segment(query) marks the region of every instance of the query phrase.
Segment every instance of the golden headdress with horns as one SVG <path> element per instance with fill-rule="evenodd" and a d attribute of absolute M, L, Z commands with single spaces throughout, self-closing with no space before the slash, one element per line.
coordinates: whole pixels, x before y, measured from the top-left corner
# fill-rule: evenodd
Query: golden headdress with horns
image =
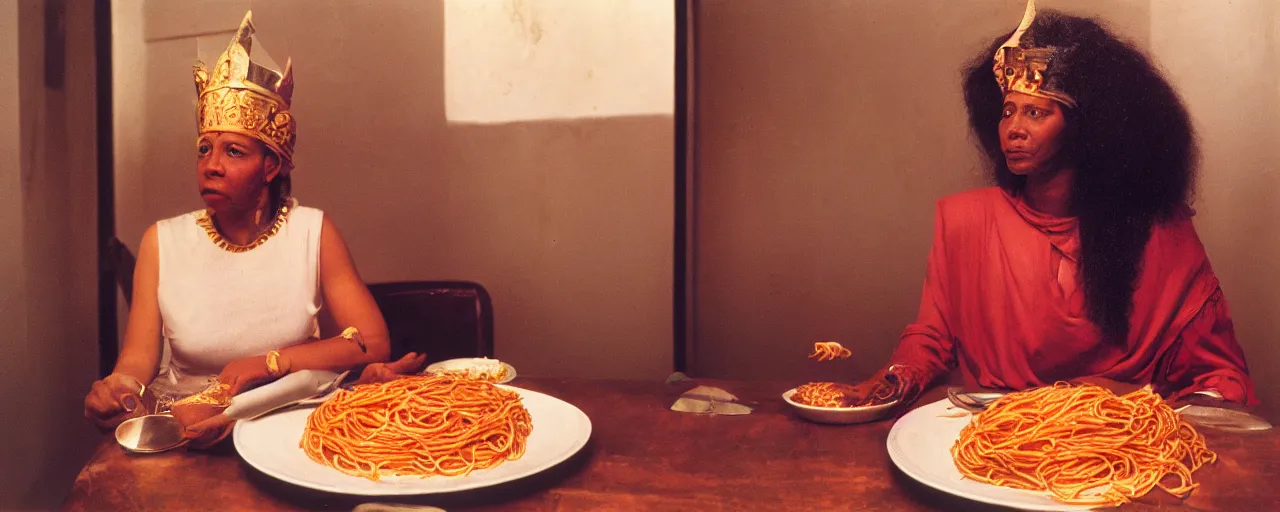
<path fill-rule="evenodd" d="M 296 123 L 289 110 L 293 88 L 293 77 L 290 59 L 281 74 L 249 60 L 253 35 L 252 11 L 246 13 L 233 39 L 210 72 L 199 60 L 193 69 L 198 98 L 198 134 L 218 131 L 233 132 L 259 139 L 280 157 L 285 170 L 292 168 L 294 146 L 296 138 Z"/>
<path fill-rule="evenodd" d="M 1058 87 L 1052 74 L 1054 62 L 1061 52 L 1059 48 L 1051 47 L 1021 47 L 1023 37 L 1031 28 L 1036 16 L 1035 0 L 1029 0 L 1021 23 L 1009 39 L 995 52 L 993 69 L 996 79 L 1004 93 L 1018 92 L 1054 100 L 1070 107 L 1076 107 L 1076 102 Z"/>

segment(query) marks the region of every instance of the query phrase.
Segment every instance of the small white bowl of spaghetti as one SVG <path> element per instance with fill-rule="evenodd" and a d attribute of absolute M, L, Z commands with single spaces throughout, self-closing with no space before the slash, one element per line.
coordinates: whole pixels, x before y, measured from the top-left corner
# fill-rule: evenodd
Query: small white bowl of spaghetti
<path fill-rule="evenodd" d="M 511 382 L 517 375 L 514 367 L 498 359 L 483 358 L 466 358 L 452 359 L 435 363 L 426 367 L 422 373 L 424 375 L 445 375 L 489 382 L 497 384 L 503 384 Z"/>
<path fill-rule="evenodd" d="M 824 407 L 804 404 L 795 400 L 795 394 L 805 386 L 801 386 L 782 393 L 782 397 L 786 403 L 790 405 L 801 418 L 818 423 L 843 425 L 872 422 L 883 418 L 899 402 L 897 398 L 882 404 L 851 407 Z M 811 383 L 806 385 L 820 385 L 825 383 Z"/>

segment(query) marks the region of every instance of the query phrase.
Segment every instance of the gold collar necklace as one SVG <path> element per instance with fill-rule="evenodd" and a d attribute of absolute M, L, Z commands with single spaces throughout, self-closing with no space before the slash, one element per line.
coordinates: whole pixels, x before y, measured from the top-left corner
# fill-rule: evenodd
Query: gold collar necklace
<path fill-rule="evenodd" d="M 197 224 L 204 229 L 212 242 L 220 248 L 233 253 L 240 253 L 249 251 L 263 244 L 279 232 L 284 225 L 292 209 L 293 199 L 289 198 L 282 202 L 276 212 L 274 221 L 248 244 L 236 244 L 224 238 L 218 231 L 214 224 L 211 212 L 207 209 L 200 211 L 196 217 Z"/>

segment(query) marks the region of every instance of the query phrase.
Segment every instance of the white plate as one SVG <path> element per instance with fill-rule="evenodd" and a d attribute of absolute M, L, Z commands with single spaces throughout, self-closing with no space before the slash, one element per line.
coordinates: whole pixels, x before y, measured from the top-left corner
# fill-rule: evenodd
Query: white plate
<path fill-rule="evenodd" d="M 305 407 L 316 406 L 326 401 L 338 393 L 342 388 L 337 388 L 322 396 L 311 398 L 301 401 L 294 405 L 294 407 Z"/>
<path fill-rule="evenodd" d="M 888 435 L 887 446 L 890 457 L 897 467 L 910 477 L 928 486 L 944 492 L 979 502 L 1025 510 L 1050 511 L 1076 511 L 1091 510 L 1091 507 L 1066 505 L 1055 501 L 1046 493 L 1007 488 L 964 479 L 954 463 L 950 450 L 962 430 L 973 417 L 967 414 L 962 417 L 944 417 L 962 411 L 950 408 L 947 400 L 943 399 L 910 411 L 896 422 Z"/>
<path fill-rule="evenodd" d="M 797 392 L 794 388 L 783 393 L 782 398 L 795 409 L 797 414 L 803 418 L 819 423 L 836 424 L 847 424 L 864 423 L 878 420 L 887 414 L 892 407 L 898 403 L 896 399 L 885 404 L 856 407 L 819 407 L 801 404 L 792 400 L 792 396 Z"/>
<path fill-rule="evenodd" d="M 518 393 L 531 416 L 533 426 L 524 455 L 519 460 L 507 461 L 493 468 L 474 471 L 470 475 L 457 477 L 384 477 L 380 482 L 345 474 L 328 466 L 314 462 L 301 450 L 300 443 L 306 421 L 313 408 L 297 409 L 236 423 L 233 434 L 234 446 L 247 463 L 271 477 L 306 488 L 343 494 L 373 496 L 430 494 L 461 491 L 495 485 L 532 475 L 550 468 L 576 454 L 589 440 L 592 428 L 589 418 L 575 406 L 545 394 L 507 386 L 500 386 Z"/>
<path fill-rule="evenodd" d="M 481 358 L 457 358 L 434 363 L 428 366 L 423 370 L 422 374 L 432 374 L 437 372 L 458 371 L 464 371 L 479 365 L 481 361 L 494 361 L 493 359 Z M 499 362 L 504 372 L 503 378 L 495 383 L 502 384 L 510 382 L 516 378 L 517 373 L 514 367 L 505 362 Z"/>

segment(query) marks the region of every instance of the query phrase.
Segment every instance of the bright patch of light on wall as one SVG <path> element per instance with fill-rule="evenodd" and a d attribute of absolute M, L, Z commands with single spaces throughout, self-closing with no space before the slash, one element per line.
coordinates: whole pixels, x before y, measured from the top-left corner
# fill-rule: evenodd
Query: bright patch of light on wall
<path fill-rule="evenodd" d="M 671 114 L 674 90 L 674 8 L 669 0 L 444 0 L 446 118 L 451 122 L 496 123 L 549 119 Z"/>

